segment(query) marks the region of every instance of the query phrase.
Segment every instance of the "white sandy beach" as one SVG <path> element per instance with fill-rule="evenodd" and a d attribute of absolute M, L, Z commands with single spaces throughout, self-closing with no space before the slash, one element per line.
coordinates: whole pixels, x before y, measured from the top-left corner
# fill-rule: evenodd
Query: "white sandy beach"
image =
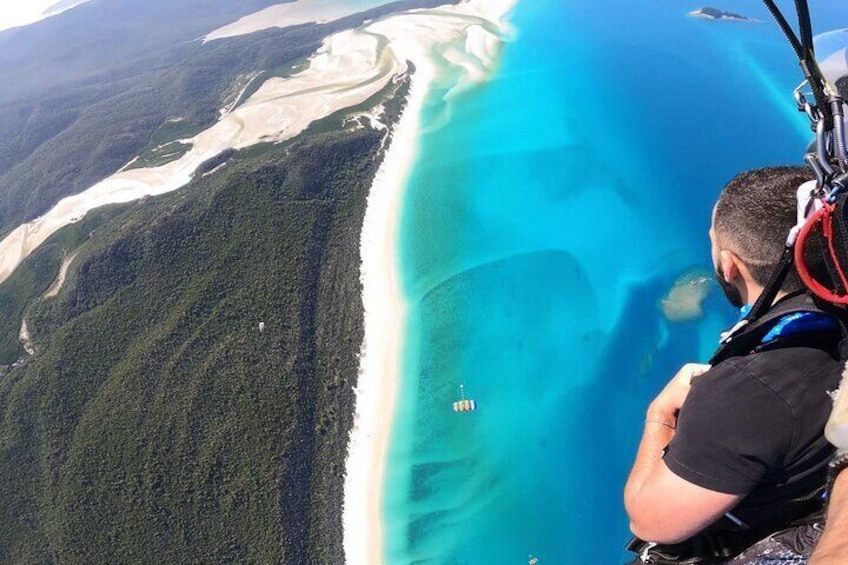
<path fill-rule="evenodd" d="M 401 361 L 401 340 L 406 317 L 406 304 L 402 295 L 398 266 L 396 236 L 398 232 L 402 189 L 406 182 L 414 157 L 420 110 L 427 92 L 427 69 L 419 68 L 414 81 L 407 108 L 395 130 L 390 148 L 369 192 L 361 240 L 361 277 L 365 311 L 364 330 L 365 336 L 361 353 L 356 399 L 356 412 L 348 450 L 343 510 L 344 546 L 347 563 L 381 563 L 382 486 Z"/>
<path fill-rule="evenodd" d="M 516 0 L 491 1 L 473 0 L 459 5 L 395 16 L 370 26 L 365 30 L 387 37 L 398 59 L 412 61 L 416 68 L 409 102 L 369 194 L 361 242 L 363 298 L 365 313 L 365 333 L 356 398 L 356 411 L 347 460 L 343 519 L 346 562 L 350 565 L 383 563 L 383 494 L 385 471 L 402 361 L 403 338 L 407 308 L 401 285 L 398 258 L 399 245 L 397 240 L 403 192 L 415 157 L 420 115 L 429 90 L 439 77 L 439 69 L 452 65 L 466 71 L 456 88 L 485 80 L 491 73 L 504 37 L 489 30 L 507 31 L 502 21 L 511 10 Z M 437 44 L 443 48 L 438 59 L 433 49 Z M 485 22 L 496 24 L 487 29 Z"/>

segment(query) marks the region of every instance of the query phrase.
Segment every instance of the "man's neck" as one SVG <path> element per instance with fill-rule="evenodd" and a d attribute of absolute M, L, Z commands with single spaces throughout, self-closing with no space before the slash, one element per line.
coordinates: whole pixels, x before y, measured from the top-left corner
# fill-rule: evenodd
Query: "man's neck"
<path fill-rule="evenodd" d="M 742 289 L 744 303 L 748 306 L 752 306 L 760 297 L 764 291 L 764 287 L 750 281 L 746 281 L 746 286 Z M 776 295 L 771 305 L 774 305 L 789 294 L 788 292 L 781 290 Z"/>

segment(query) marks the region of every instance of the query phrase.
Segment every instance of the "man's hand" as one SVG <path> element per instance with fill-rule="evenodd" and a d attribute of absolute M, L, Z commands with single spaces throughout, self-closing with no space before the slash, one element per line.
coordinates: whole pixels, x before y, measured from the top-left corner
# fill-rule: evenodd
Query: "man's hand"
<path fill-rule="evenodd" d="M 691 380 L 709 370 L 711 366 L 707 364 L 688 363 L 682 367 L 650 405 L 647 414 L 648 419 L 666 422 L 672 426 L 676 425 L 678 414 L 685 401 L 691 387 Z"/>

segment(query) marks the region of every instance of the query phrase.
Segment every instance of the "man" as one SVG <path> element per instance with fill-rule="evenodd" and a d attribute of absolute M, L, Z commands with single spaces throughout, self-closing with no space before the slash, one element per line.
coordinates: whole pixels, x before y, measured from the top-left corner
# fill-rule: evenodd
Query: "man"
<path fill-rule="evenodd" d="M 808 565 L 843 565 L 848 562 L 848 470 L 848 451 L 841 451 L 834 459 L 832 464 L 839 468 L 838 472 L 829 495 L 827 518 L 827 525 Z"/>
<path fill-rule="evenodd" d="M 731 563 L 735 564 L 803 563 L 812 551 L 817 529 L 811 524 L 821 517 L 821 497 L 832 450 L 822 433 L 832 405 L 827 392 L 837 387 L 840 374 L 837 348 L 839 337 L 836 321 L 813 305 L 795 271 L 788 276 L 769 313 L 734 336 L 727 356 L 712 365 L 686 364 L 648 407 L 642 440 L 625 490 L 625 504 L 635 536 L 653 543 L 633 543 L 630 548 L 642 555 L 634 563 Z M 810 177 L 804 169 L 779 167 L 750 171 L 737 176 L 725 187 L 714 209 L 710 237 L 716 276 L 730 302 L 739 307 L 752 305 L 761 294 L 783 255 L 785 237 L 796 221 L 796 189 Z M 800 558 L 804 561 L 782 561 L 776 558 Z M 759 559 L 764 555 L 776 557 L 773 561 Z"/>

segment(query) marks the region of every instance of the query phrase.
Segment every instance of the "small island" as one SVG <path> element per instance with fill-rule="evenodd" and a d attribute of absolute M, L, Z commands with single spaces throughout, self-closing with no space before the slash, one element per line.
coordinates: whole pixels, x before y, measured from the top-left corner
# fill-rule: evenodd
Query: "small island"
<path fill-rule="evenodd" d="M 725 12 L 716 8 L 708 7 L 703 7 L 691 12 L 688 14 L 692 17 L 714 20 L 735 21 L 739 22 L 760 23 L 760 20 L 749 18 L 745 16 L 729 12 Z"/>

